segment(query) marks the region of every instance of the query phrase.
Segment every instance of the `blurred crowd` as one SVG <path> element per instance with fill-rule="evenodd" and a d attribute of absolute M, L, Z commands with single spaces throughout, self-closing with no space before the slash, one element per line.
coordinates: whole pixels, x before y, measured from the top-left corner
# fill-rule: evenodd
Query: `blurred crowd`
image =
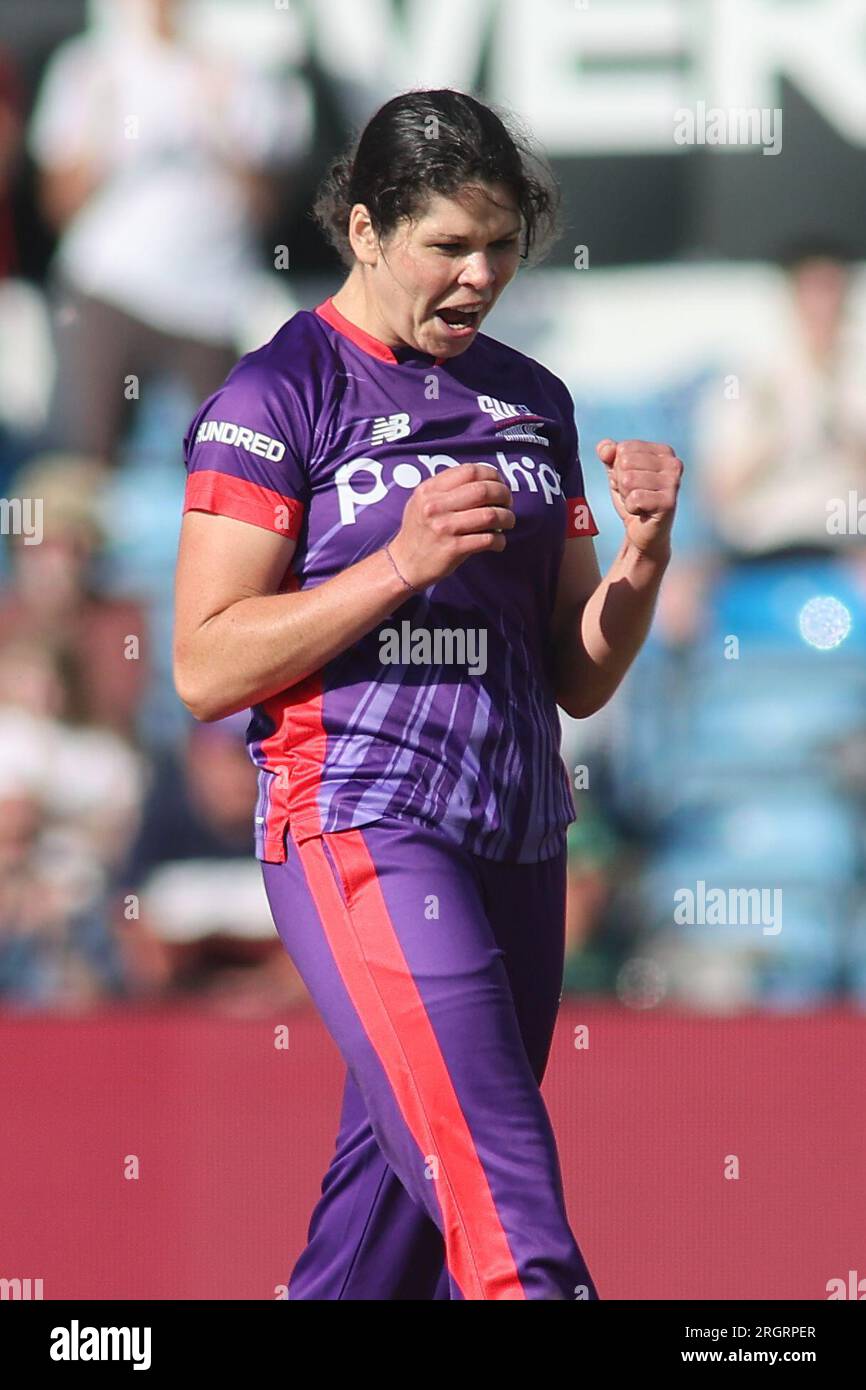
<path fill-rule="evenodd" d="M 627 408 L 612 403 L 576 402 L 585 436 L 672 438 L 688 463 L 679 501 L 672 564 L 663 582 L 652 633 L 619 693 L 587 731 L 570 730 L 569 758 L 579 768 L 587 760 L 600 776 L 578 799 L 587 812 L 573 829 L 571 924 L 570 982 L 576 987 L 608 989 L 634 1009 L 666 1001 L 720 1013 L 752 1008 L 787 1011 L 838 1003 L 866 1007 L 866 881 L 863 827 L 866 750 L 866 408 L 863 324 L 852 311 L 859 270 L 845 246 L 818 236 L 780 247 L 777 266 L 780 322 L 761 344 L 742 342 L 742 362 L 707 361 L 695 375 Z M 620 429 L 609 427 L 619 407 Z"/>
<path fill-rule="evenodd" d="M 0 331 L 5 352 L 0 411 L 0 479 L 8 507 L 0 620 L 0 995 L 6 1006 L 79 1009 L 103 999 L 147 1000 L 193 994 L 237 1014 L 272 1009 L 302 992 L 273 928 L 250 840 L 255 774 L 244 744 L 245 717 L 196 726 L 174 695 L 169 666 L 170 588 L 183 476 L 178 444 L 187 417 L 223 380 L 238 358 L 241 315 L 263 272 L 262 235 L 280 189 L 308 156 L 313 114 L 306 87 L 289 72 L 271 73 L 187 42 L 184 6 L 174 0 L 122 0 L 54 49 L 28 101 L 10 53 L 0 55 Z M 55 242 L 42 285 L 19 281 L 11 188 L 26 161 L 36 214 Z M 48 383 L 39 413 L 16 375 L 10 352 L 15 338 Z M 145 532 L 145 564 L 135 553 Z"/>
<path fill-rule="evenodd" d="M 171 687 L 171 584 L 185 477 L 178 444 L 194 411 L 250 345 L 248 305 L 267 283 L 278 323 L 294 310 L 291 287 L 268 266 L 265 234 L 287 186 L 310 173 L 316 112 L 295 73 L 201 53 L 184 41 L 179 0 L 118 0 L 115 22 L 89 26 L 57 47 L 29 92 L 10 52 L 0 52 L 0 493 L 4 512 L 0 614 L 0 1007 L 80 1010 L 106 999 L 142 1003 L 180 997 L 235 1015 L 267 1012 L 305 994 L 274 930 L 251 845 L 255 773 L 244 746 L 245 715 L 202 726 L 188 717 Z M 690 472 L 652 635 L 614 702 L 589 722 L 563 720 L 565 760 L 574 780 L 578 819 L 570 832 L 566 988 L 647 1009 L 663 1001 L 712 1010 L 810 1007 L 845 999 L 866 1007 L 866 888 L 862 832 L 866 771 L 866 515 L 859 529 L 857 500 L 866 494 L 866 408 L 862 348 L 847 322 L 853 267 L 844 247 L 817 240 L 780 251 L 778 271 L 791 315 L 785 350 L 741 369 L 710 362 L 688 388 L 645 402 L 639 419 L 575 395 L 583 437 L 674 438 Z M 784 916 L 779 931 L 767 921 L 677 921 L 678 892 L 698 885 L 725 890 L 780 890 Z M 24 175 L 52 254 L 41 283 L 22 277 L 13 194 Z"/>

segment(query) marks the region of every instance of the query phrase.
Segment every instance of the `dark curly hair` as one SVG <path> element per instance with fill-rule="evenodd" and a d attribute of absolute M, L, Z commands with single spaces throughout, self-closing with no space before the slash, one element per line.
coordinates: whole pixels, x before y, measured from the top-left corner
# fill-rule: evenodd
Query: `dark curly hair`
<path fill-rule="evenodd" d="M 311 215 L 350 270 L 355 260 L 348 236 L 349 214 L 354 203 L 366 205 L 375 232 L 385 240 L 401 220 L 420 216 L 431 194 L 452 195 L 465 186 L 480 183 L 502 183 L 511 189 L 521 215 L 524 244 L 520 259 L 537 263 L 548 251 L 559 235 L 560 192 L 547 162 L 510 114 L 501 114 L 470 95 L 451 89 L 412 89 L 389 100 L 371 118 L 346 152 L 333 159 L 317 191 Z"/>

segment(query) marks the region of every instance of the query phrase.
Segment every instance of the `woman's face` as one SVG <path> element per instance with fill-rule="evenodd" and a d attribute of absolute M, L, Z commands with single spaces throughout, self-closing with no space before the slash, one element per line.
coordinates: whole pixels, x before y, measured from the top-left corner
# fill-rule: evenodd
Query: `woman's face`
<path fill-rule="evenodd" d="M 417 220 L 404 220 L 385 241 L 370 247 L 371 230 L 367 238 L 368 253 L 363 256 L 374 301 L 369 307 L 380 317 L 384 341 L 400 341 L 432 355 L 445 358 L 459 355 L 472 343 L 482 322 L 516 272 L 520 261 L 521 217 L 511 191 L 502 184 L 468 186 L 457 196 L 432 195 Z M 450 324 L 440 315 L 443 310 L 452 318 L 451 310 L 464 310 L 468 315 L 465 322 Z M 359 226 L 368 221 L 364 208 Z"/>

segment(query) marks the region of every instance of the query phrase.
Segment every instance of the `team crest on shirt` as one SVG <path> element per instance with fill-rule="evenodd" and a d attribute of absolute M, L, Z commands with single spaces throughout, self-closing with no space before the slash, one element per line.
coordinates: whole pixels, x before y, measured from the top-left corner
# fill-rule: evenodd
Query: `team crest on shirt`
<path fill-rule="evenodd" d="M 497 426 L 495 434 L 510 441 L 538 443 L 550 448 L 550 442 L 541 432 L 548 423 L 543 417 L 533 413 L 528 405 L 522 404 L 513 404 L 485 395 L 478 395 L 477 400 L 480 409 L 493 420 Z"/>

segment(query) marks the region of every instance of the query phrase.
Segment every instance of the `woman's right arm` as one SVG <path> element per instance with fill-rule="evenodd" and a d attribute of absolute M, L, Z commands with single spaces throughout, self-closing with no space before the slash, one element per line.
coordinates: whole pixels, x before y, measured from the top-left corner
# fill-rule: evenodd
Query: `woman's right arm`
<path fill-rule="evenodd" d="M 411 595 L 382 548 L 317 587 L 288 593 L 281 590 L 295 550 L 295 541 L 262 527 L 227 516 L 192 510 L 183 516 L 175 584 L 174 682 L 182 702 L 198 720 L 209 723 L 261 702 L 303 680 L 361 638 Z M 466 464 L 444 470 L 417 487 L 406 504 L 401 529 L 388 547 L 400 572 L 415 589 L 423 588 L 452 572 L 470 554 L 506 548 L 505 533 L 514 523 L 510 489 L 483 464 Z"/>

